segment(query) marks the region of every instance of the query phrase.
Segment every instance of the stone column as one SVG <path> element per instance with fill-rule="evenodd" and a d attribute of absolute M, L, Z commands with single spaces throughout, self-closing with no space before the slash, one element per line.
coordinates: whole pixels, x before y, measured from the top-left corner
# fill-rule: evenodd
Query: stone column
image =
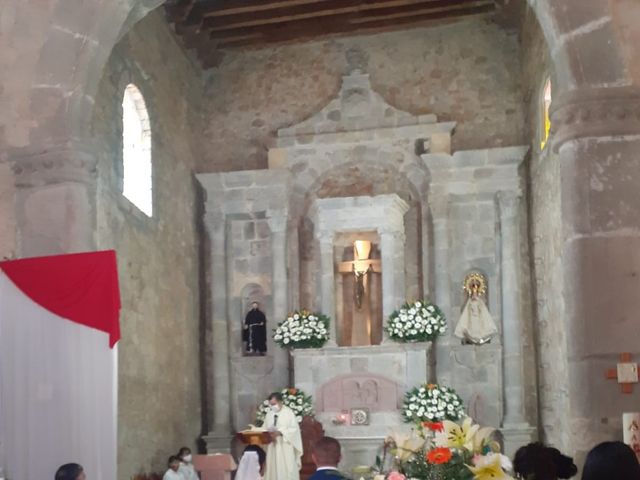
<path fill-rule="evenodd" d="M 330 317 L 330 338 L 326 345 L 329 346 L 337 346 L 337 340 L 336 316 L 335 303 L 335 285 L 334 280 L 335 272 L 334 257 L 333 232 L 320 232 L 317 238 L 319 246 L 319 264 L 317 272 L 317 283 L 316 287 L 320 293 L 319 306 L 321 312 Z"/>
<path fill-rule="evenodd" d="M 272 266 L 272 278 L 271 285 L 273 304 L 273 310 L 271 322 L 272 327 L 284 319 L 289 311 L 288 298 L 287 261 L 287 212 L 279 212 L 268 217 L 268 221 L 271 232 Z M 294 386 L 283 384 L 289 382 L 289 372 L 290 368 L 288 351 L 275 346 L 272 355 L 274 359 L 274 370 L 277 376 L 277 381 L 282 383 L 281 387 Z M 270 335 L 271 329 L 270 327 L 266 335 Z"/>
<path fill-rule="evenodd" d="M 383 327 L 391 313 L 404 303 L 405 299 L 405 265 L 404 261 L 405 245 L 405 236 L 403 231 L 393 230 L 379 230 L 381 257 L 382 279 L 382 317 Z M 389 342 L 388 333 L 383 329 L 382 342 L 384 343 Z"/>
<path fill-rule="evenodd" d="M 434 258 L 435 268 L 435 277 L 434 281 L 435 295 L 434 302 L 441 308 L 449 322 L 451 328 L 451 312 L 449 266 L 448 250 L 449 246 L 448 229 L 448 201 L 444 199 L 438 202 L 434 202 L 431 207 L 433 222 Z"/>
<path fill-rule="evenodd" d="M 430 242 L 430 232 L 432 228 L 432 223 L 423 199 L 422 208 L 422 213 L 420 218 L 421 224 L 421 243 L 419 247 L 422 252 L 422 282 L 421 289 L 423 298 L 431 298 L 433 285 L 431 283 L 431 279 L 432 271 L 430 267 L 431 265 L 431 260 L 428 246 Z"/>
<path fill-rule="evenodd" d="M 95 250 L 97 243 L 96 227 L 97 221 L 96 182 L 97 178 L 96 157 L 92 145 L 73 142 L 69 146 L 45 148 L 41 150 L 17 153 L 11 157 L 16 187 L 15 196 L 16 207 L 17 257 L 27 257 L 68 253 Z"/>
<path fill-rule="evenodd" d="M 638 187 L 640 180 L 640 116 L 640 88 L 636 86 L 618 87 L 583 87 L 575 90 L 557 93 L 553 99 L 551 143 L 556 154 L 551 160 L 560 164 L 561 228 L 561 256 L 562 284 L 557 287 L 563 311 L 556 320 L 563 326 L 564 338 L 551 340 L 561 345 L 566 361 L 566 383 L 560 392 L 570 407 L 561 412 L 566 419 L 563 442 L 580 465 L 589 449 L 596 443 L 618 437 L 621 411 L 633 411 L 637 402 L 632 395 L 620 395 L 619 386 L 600 373 L 615 367 L 621 352 L 630 352 L 634 362 L 640 357 L 640 332 L 637 323 L 640 301 L 640 210 Z M 558 370 L 563 367 L 552 363 L 549 368 Z"/>
<path fill-rule="evenodd" d="M 505 410 L 503 424 L 511 426 L 526 424 L 524 412 L 524 392 L 522 350 L 523 325 L 520 288 L 521 281 L 519 277 L 520 255 L 520 246 L 518 221 L 520 202 L 520 196 L 512 192 L 499 192 L 498 197 L 500 220 L 501 244 L 501 278 L 504 372 L 503 372 L 505 396 L 504 400 Z"/>
<path fill-rule="evenodd" d="M 434 285 L 435 293 L 432 301 L 441 308 L 448 322 L 448 334 L 435 342 L 429 350 L 428 365 L 429 383 L 438 383 L 438 359 L 448 359 L 450 353 L 449 351 L 450 337 L 455 327 L 455 320 L 451 314 L 449 262 L 448 251 L 449 247 L 448 224 L 448 200 L 445 193 L 445 198 L 430 204 L 433 224 L 433 238 L 434 246 L 433 253 L 435 266 L 434 271 Z"/>
<path fill-rule="evenodd" d="M 287 279 L 288 301 L 289 308 L 300 306 L 300 259 L 299 232 L 296 224 L 293 226 L 289 226 L 287 230 L 288 244 L 289 279 Z"/>
<path fill-rule="evenodd" d="M 205 217 L 205 225 L 209 237 L 210 247 L 210 256 L 209 263 L 210 273 L 209 296 L 211 304 L 211 323 L 210 328 L 211 334 L 212 364 L 207 374 L 208 392 L 213 395 L 213 417 L 210 423 L 213 427 L 205 439 L 207 443 L 207 448 L 210 452 L 230 450 L 231 429 L 230 390 L 230 356 L 226 298 L 227 294 L 226 235 L 226 218 L 221 212 L 206 212 Z"/>
<path fill-rule="evenodd" d="M 335 278 L 335 294 L 334 298 L 335 304 L 335 321 L 332 323 L 336 324 L 336 343 L 339 335 L 341 341 L 344 342 L 344 276 L 342 273 L 338 273 L 338 274 Z M 337 325 L 339 320 L 341 321 L 343 326 L 340 332 L 338 332 Z M 334 259 L 337 265 L 342 259 Z"/>

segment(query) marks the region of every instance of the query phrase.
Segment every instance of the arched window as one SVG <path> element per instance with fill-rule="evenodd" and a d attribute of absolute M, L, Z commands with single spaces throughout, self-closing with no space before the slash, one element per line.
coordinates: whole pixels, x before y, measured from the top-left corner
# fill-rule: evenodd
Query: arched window
<path fill-rule="evenodd" d="M 551 82 L 549 78 L 546 78 L 543 88 L 542 92 L 541 113 L 541 121 L 540 128 L 541 136 L 540 134 L 541 142 L 541 150 L 545 148 L 549 135 L 551 123 L 550 121 L 549 110 L 551 102 Z"/>
<path fill-rule="evenodd" d="M 125 90 L 122 104 L 123 114 L 123 195 L 150 218 L 152 215 L 152 173 L 151 150 L 151 135 L 148 112 L 142 94 L 135 85 L 129 84 Z"/>

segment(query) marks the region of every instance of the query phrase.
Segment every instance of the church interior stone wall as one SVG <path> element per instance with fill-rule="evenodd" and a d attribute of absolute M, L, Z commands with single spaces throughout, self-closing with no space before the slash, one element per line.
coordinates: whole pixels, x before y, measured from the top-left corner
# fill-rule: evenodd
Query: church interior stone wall
<path fill-rule="evenodd" d="M 198 208 L 192 169 L 196 159 L 201 83 L 199 69 L 186 58 L 159 12 L 154 12 L 139 23 L 117 44 L 105 69 L 96 100 L 93 128 L 98 155 L 97 244 L 99 249 L 116 249 L 122 300 L 121 320 L 122 338 L 118 346 L 119 391 L 118 426 L 118 444 L 119 478 L 128 479 L 139 472 L 162 472 L 166 467 L 166 459 L 184 445 L 194 448 L 202 429 L 201 410 L 199 244 L 196 223 Z M 122 196 L 122 97 L 127 83 L 134 83 L 143 94 L 151 123 L 153 183 L 153 217 L 147 217 Z"/>
<path fill-rule="evenodd" d="M 457 127 L 453 142 L 453 150 L 514 145 L 522 144 L 524 137 L 524 122 L 520 86 L 520 52 L 516 33 L 481 19 L 469 19 L 455 24 L 370 35 L 340 38 L 325 41 L 281 46 L 226 54 L 221 64 L 208 75 L 207 90 L 208 105 L 207 142 L 210 147 L 198 168 L 202 171 L 266 168 L 268 149 L 277 130 L 300 122 L 316 112 L 330 101 L 339 90 L 341 76 L 348 71 L 347 52 L 354 58 L 352 62 L 371 75 L 373 89 L 396 108 L 416 114 L 435 113 L 441 121 L 457 121 Z"/>
<path fill-rule="evenodd" d="M 213 385 L 214 372 L 200 369 L 210 362 L 217 339 L 202 318 L 210 313 L 209 295 L 238 321 L 250 292 L 260 291 L 273 323 L 286 315 L 285 306 L 311 304 L 317 280 L 313 274 L 313 227 L 303 210 L 319 198 L 396 193 L 407 201 L 405 257 L 412 262 L 404 270 L 407 298 L 433 294 L 454 322 L 461 304 L 459 279 L 473 266 L 496 278 L 504 274 L 496 249 L 504 238 L 497 197 L 465 198 L 454 192 L 449 213 L 433 192 L 431 171 L 417 190 L 431 197 L 418 199 L 407 180 L 390 185 L 388 165 L 405 161 L 395 150 L 360 145 L 348 152 L 320 158 L 321 170 L 312 166 L 324 147 L 308 132 L 294 132 L 296 164 L 288 167 L 299 188 L 291 190 L 291 223 L 276 231 L 285 249 L 265 237 L 274 238 L 273 224 L 257 214 L 284 202 L 276 194 L 274 205 L 262 205 L 265 192 L 253 187 L 266 177 L 251 172 L 250 184 L 229 188 L 224 224 L 240 250 L 207 251 L 207 233 L 200 223 L 204 207 L 192 173 L 266 169 L 278 154 L 277 131 L 301 123 L 337 96 L 342 75 L 358 67 L 369 75 L 373 89 L 392 106 L 425 119 L 435 113 L 441 122 L 457 122 L 447 163 L 463 150 L 530 145 L 529 155 L 517 170 L 522 201 L 519 212 L 520 282 L 516 287 L 522 329 L 519 336 L 523 370 L 522 385 L 500 385 L 515 378 L 501 359 L 514 332 L 483 347 L 461 346 L 456 340 L 437 342 L 439 380 L 450 381 L 471 401 L 473 412 L 490 424 L 498 421 L 509 392 L 524 388 L 524 418 L 540 431 L 541 439 L 577 456 L 577 464 L 596 442 L 620 436 L 620 412 L 637 409 L 638 390 L 623 396 L 614 381 L 604 379 L 603 371 L 614 367 L 623 350 L 639 356 L 637 318 L 640 259 L 638 183 L 640 58 L 638 54 L 640 11 L 635 0 L 531 0 L 519 31 L 479 18 L 401 31 L 338 38 L 226 53 L 218 67 L 203 72 L 176 38 L 160 10 L 135 23 L 162 0 L 85 1 L 51 0 L 8 0 L 0 15 L 0 258 L 108 248 L 118 249 L 122 300 L 122 340 L 119 346 L 119 479 L 128 480 L 139 471 L 162 471 L 167 455 L 209 429 L 213 406 L 200 400 L 214 398 L 222 388 Z M 121 104 L 124 87 L 132 80 L 141 90 L 152 118 L 155 218 L 148 220 L 121 198 Z M 270 388 L 267 381 L 252 391 L 252 381 L 266 372 L 238 355 L 229 367 L 248 373 L 232 390 L 239 403 L 231 413 L 229 390 L 221 407 L 240 427 L 259 398 Z M 540 89 L 545 74 L 553 77 L 552 142 L 542 152 L 539 146 Z M 503 332 L 508 322 L 499 299 L 503 285 L 494 278 L 489 287 L 489 308 Z M 236 274 L 229 278 L 205 270 L 207 258 L 227 254 Z M 482 168 L 459 168 L 476 180 L 502 184 L 504 180 Z M 490 401 L 475 402 L 474 391 L 490 392 Z M 462 247 L 446 240 L 476 234 Z M 405 143 L 399 147 L 419 159 L 422 152 Z M 285 385 L 287 373 L 279 372 L 273 384 Z M 340 121 L 341 111 L 329 111 L 327 120 Z M 249 204 L 250 218 L 234 216 Z M 490 155 L 477 149 L 469 161 Z M 228 299 L 216 290 L 233 289 Z M 411 180 L 416 169 L 401 172 Z M 239 348 L 223 338 L 224 347 Z M 288 288 L 299 279 L 300 289 Z"/>

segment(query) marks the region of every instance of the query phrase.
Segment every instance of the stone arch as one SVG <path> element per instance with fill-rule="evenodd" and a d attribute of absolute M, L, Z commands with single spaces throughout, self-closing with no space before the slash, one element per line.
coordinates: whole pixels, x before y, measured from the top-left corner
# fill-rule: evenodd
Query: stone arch
<path fill-rule="evenodd" d="M 298 184 L 294 186 L 292 198 L 292 211 L 301 217 L 307 211 L 314 196 L 322 198 L 337 196 L 375 195 L 385 193 L 398 193 L 403 199 L 409 203 L 419 202 L 424 198 L 427 181 L 428 171 L 416 165 L 409 165 L 401 164 L 399 168 L 390 161 L 357 159 L 342 163 L 315 174 L 313 180 L 305 184 Z M 375 180 L 363 181 L 360 185 L 352 183 L 361 180 L 364 175 L 371 175 L 372 169 L 375 169 L 378 180 L 385 180 L 379 177 L 393 177 L 393 181 L 386 188 Z M 335 180 L 334 186 L 326 184 L 331 180 Z M 399 189 L 404 186 L 409 187 L 409 191 Z M 356 190 L 347 191 L 351 184 Z M 367 169 L 366 173 L 361 169 Z"/>
<path fill-rule="evenodd" d="M 98 0 L 81 4 L 62 0 L 49 0 L 48 5 L 34 9 L 30 2 L 17 2 L 12 12 L 17 19 L 27 18 L 34 34 L 28 47 L 18 44 L 14 49 L 25 54 L 14 62 L 17 75 L 21 75 L 21 83 L 9 92 L 11 107 L 9 119 L 17 132 L 6 149 L 17 187 L 15 207 L 16 250 L 19 256 L 54 254 L 95 248 L 97 155 L 91 127 L 95 96 L 107 61 L 117 41 L 135 21 L 162 4 L 163 0 L 132 0 L 117 2 Z M 42 212 L 41 204 L 54 205 L 51 220 L 26 218 L 29 214 L 23 207 L 28 204 L 32 206 L 30 212 Z M 66 201 L 54 204 L 50 201 L 50 196 L 64 196 Z"/>
<path fill-rule="evenodd" d="M 613 10 L 610 2 L 595 0 L 526 0 L 532 9 L 545 37 L 557 80 L 557 90 L 562 92 L 588 86 L 602 87 L 614 84 L 623 84 L 629 82 L 618 33 L 615 29 Z M 607 55 L 598 55 L 602 52 L 606 51 Z M 592 60 L 597 57 L 597 62 Z"/>
<path fill-rule="evenodd" d="M 414 258 L 415 262 L 406 262 L 406 293 L 411 297 L 422 298 L 429 289 L 425 279 L 431 278 L 429 262 L 430 254 L 429 232 L 432 228 L 432 220 L 426 207 L 426 203 L 429 173 L 424 165 L 413 160 L 396 163 L 378 158 L 373 161 L 361 158 L 347 161 L 326 169 L 320 174 L 316 174 L 313 181 L 303 184 L 298 183 L 293 189 L 291 204 L 291 228 L 297 229 L 301 264 L 300 265 L 301 284 L 308 285 L 308 291 L 301 290 L 300 294 L 304 304 L 312 304 L 315 278 L 312 274 L 311 263 L 317 253 L 318 246 L 314 234 L 314 226 L 307 216 L 315 198 L 367 196 L 395 193 L 409 204 L 409 211 L 405 214 L 406 258 Z M 358 183 L 360 176 L 367 180 Z"/>
<path fill-rule="evenodd" d="M 38 52 L 38 57 L 30 84 L 26 82 L 30 90 L 27 96 L 28 108 L 33 120 L 29 135 L 31 150 L 58 149 L 64 152 L 64 156 L 74 157 L 77 152 L 91 153 L 90 128 L 94 100 L 105 65 L 117 41 L 140 19 L 152 10 L 163 4 L 165 0 L 130 0 L 122 2 L 99 1 L 83 3 L 82 7 L 73 2 L 58 0 L 51 7 L 48 28 L 42 36 L 42 47 Z"/>

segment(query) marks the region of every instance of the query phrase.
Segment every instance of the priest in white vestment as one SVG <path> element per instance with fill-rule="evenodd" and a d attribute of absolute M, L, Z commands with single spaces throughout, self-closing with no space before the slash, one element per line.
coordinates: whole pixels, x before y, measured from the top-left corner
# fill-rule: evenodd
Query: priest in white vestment
<path fill-rule="evenodd" d="M 274 392 L 268 397 L 271 409 L 267 414 L 263 425 L 270 433 L 272 440 L 267 449 L 266 470 L 264 480 L 299 480 L 299 472 L 301 468 L 301 457 L 303 452 L 302 441 L 298 419 L 293 411 L 288 407 L 283 405 L 283 398 L 280 393 Z"/>

